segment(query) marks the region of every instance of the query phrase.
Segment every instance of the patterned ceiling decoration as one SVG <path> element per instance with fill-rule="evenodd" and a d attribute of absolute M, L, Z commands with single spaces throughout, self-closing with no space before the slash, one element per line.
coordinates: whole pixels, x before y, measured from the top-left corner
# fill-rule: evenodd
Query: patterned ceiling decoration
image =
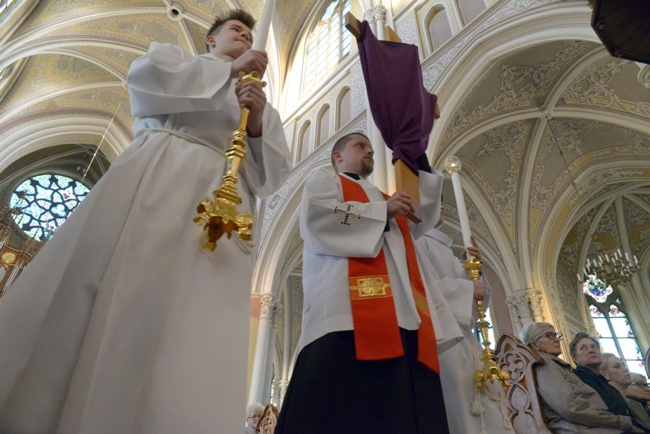
<path fill-rule="evenodd" d="M 650 198 L 650 91 L 638 64 L 610 57 L 596 42 L 564 40 L 539 44 L 493 62 L 463 97 L 451 113 L 443 107 L 443 114 L 447 117 L 433 161 L 441 167 L 445 155 L 453 153 L 461 158 L 467 184 L 474 187 L 472 202 L 480 203 L 484 220 L 492 222 L 488 232 L 507 242 L 515 254 L 525 248 L 532 256 L 543 246 L 551 247 L 558 242 L 557 293 L 563 304 L 571 302 L 563 287 L 568 284 L 575 289 L 575 276 L 585 256 L 596 254 L 591 233 L 609 233 L 608 248 L 627 246 L 639 257 L 649 252 Z M 525 267 L 525 257 L 517 256 L 513 260 Z M 480 226 L 472 222 L 473 231 L 478 231 Z M 545 258 L 553 258 L 553 251 L 549 250 Z M 603 206 L 607 206 L 607 212 L 599 212 Z"/>

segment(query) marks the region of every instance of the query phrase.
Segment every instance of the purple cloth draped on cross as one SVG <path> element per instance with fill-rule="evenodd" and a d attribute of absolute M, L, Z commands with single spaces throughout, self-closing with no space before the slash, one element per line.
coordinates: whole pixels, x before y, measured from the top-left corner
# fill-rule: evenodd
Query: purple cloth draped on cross
<path fill-rule="evenodd" d="M 428 92 L 424 87 L 417 46 L 403 43 L 377 40 L 366 21 L 361 22 L 361 37 L 357 42 L 372 116 L 386 144 L 393 152 L 392 162 L 402 160 L 414 173 L 418 173 L 416 159 L 426 151 L 430 133 L 433 127 L 437 96 Z"/>

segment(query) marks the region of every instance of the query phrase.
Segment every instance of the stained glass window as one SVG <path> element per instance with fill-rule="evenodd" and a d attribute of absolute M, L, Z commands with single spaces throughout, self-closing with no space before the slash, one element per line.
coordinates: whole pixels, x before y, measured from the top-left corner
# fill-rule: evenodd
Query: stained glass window
<path fill-rule="evenodd" d="M 630 371 L 641 374 L 646 376 L 643 355 L 637 342 L 633 328 L 625 312 L 623 303 L 619 296 L 618 291 L 595 275 L 589 275 L 583 285 L 583 291 L 586 295 L 589 306 L 590 314 L 596 328 L 603 352 L 613 353 L 626 363 Z"/>
<path fill-rule="evenodd" d="M 342 58 L 349 53 L 351 45 L 351 34 L 344 27 L 344 15 L 350 11 L 350 0 L 333 0 L 326 9 L 318 23 L 307 39 L 305 50 L 305 56 L 302 88 L 307 91 L 324 79 L 327 73 L 337 66 Z"/>
<path fill-rule="evenodd" d="M 14 191 L 10 199 L 10 207 L 18 210 L 21 212 L 13 214 L 15 221 L 24 233 L 40 241 L 49 239 L 54 232 L 66 219 L 85 197 L 90 190 L 79 181 L 62 175 L 50 174 L 42 174 L 28 179 L 20 184 Z"/>

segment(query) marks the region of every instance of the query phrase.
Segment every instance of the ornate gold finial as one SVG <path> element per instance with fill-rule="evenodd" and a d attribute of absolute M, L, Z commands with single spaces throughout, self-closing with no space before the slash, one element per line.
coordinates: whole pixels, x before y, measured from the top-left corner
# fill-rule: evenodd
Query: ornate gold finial
<path fill-rule="evenodd" d="M 509 381 L 510 377 L 508 371 L 499 368 L 497 364 L 497 360 L 496 356 L 490 347 L 488 331 L 490 324 L 486 319 L 486 310 L 482 300 L 477 300 L 477 321 L 476 326 L 480 333 L 482 338 L 483 352 L 481 358 L 483 362 L 483 370 L 475 370 L 474 377 L 477 389 L 481 389 L 485 387 L 485 382 L 489 380 L 492 384 L 496 380 L 500 381 L 505 390 L 511 385 Z M 482 264 L 477 258 L 471 258 L 465 262 L 464 267 L 466 271 L 472 280 L 476 280 L 480 279 Z"/>
<path fill-rule="evenodd" d="M 242 201 L 238 194 L 236 186 L 239 168 L 246 155 L 245 149 L 247 137 L 246 128 L 250 111 L 248 107 L 240 104 L 241 112 L 237 130 L 233 132 L 233 137 L 230 143 L 231 147 L 226 151 L 227 163 L 226 173 L 223 177 L 222 185 L 213 192 L 214 201 L 207 197 L 197 205 L 198 216 L 193 219 L 196 224 L 203 227 L 207 232 L 208 239 L 202 248 L 208 251 L 216 250 L 217 240 L 225 233 L 229 239 L 231 236 L 231 232 L 236 230 L 241 240 L 250 240 L 250 231 L 252 227 L 253 219 L 249 212 L 241 213 L 237 212 L 236 205 L 241 204 Z M 267 84 L 261 80 L 256 70 L 248 74 L 241 73 L 237 86 L 249 81 L 256 81 L 263 87 Z"/>

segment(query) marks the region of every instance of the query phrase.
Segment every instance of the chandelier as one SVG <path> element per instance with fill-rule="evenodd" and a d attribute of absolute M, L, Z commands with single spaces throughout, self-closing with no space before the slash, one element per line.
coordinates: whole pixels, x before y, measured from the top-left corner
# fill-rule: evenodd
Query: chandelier
<path fill-rule="evenodd" d="M 620 248 L 613 252 L 605 253 L 597 236 L 594 234 L 591 239 L 596 243 L 597 257 L 587 258 L 583 273 L 585 277 L 582 281 L 589 280 L 589 276 L 595 275 L 601 280 L 606 282 L 613 287 L 629 282 L 634 274 L 640 269 L 637 257 L 634 254 L 631 261 L 627 252 L 622 253 Z"/>

